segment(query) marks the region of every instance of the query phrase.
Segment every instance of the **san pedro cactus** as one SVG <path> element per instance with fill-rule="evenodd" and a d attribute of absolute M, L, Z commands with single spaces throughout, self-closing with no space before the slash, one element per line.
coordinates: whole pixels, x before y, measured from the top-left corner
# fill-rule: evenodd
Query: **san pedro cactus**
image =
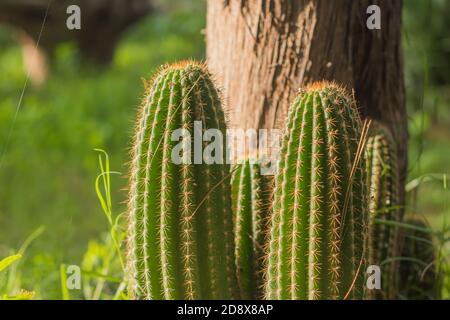
<path fill-rule="evenodd" d="M 230 299 L 239 297 L 235 266 L 232 224 L 230 174 L 228 165 L 199 163 L 192 161 L 194 142 L 188 142 L 192 147 L 183 150 L 192 150 L 181 164 L 173 163 L 171 156 L 174 147 L 181 142 L 172 140 L 173 131 L 181 128 L 193 135 L 195 121 L 201 121 L 203 131 L 214 127 L 224 133 L 226 124 L 218 93 L 204 65 L 189 61 L 163 67 L 156 75 L 150 84 L 138 118 L 132 151 L 131 170 L 129 184 L 128 273 L 130 277 L 129 291 L 134 299 Z"/>
<path fill-rule="evenodd" d="M 313 84 L 301 91 L 290 108 L 287 124 L 282 143 L 275 183 L 273 211 L 268 252 L 266 295 L 267 299 L 362 299 L 364 283 L 365 239 L 366 217 L 365 202 L 366 189 L 361 146 L 359 142 L 362 130 L 361 122 L 353 100 L 345 90 L 332 83 L 323 82 Z"/>
<path fill-rule="evenodd" d="M 398 247 L 398 227 L 394 224 L 401 221 L 398 196 L 398 177 L 396 148 L 389 130 L 379 123 L 373 120 L 368 136 L 365 153 L 367 176 L 367 180 L 369 191 L 368 204 L 369 212 L 368 245 L 369 257 L 369 264 L 379 266 L 381 270 L 381 290 L 366 290 L 366 297 L 370 299 L 394 299 L 397 293 L 398 287 L 398 260 L 394 258 L 399 256 Z"/>
<path fill-rule="evenodd" d="M 401 235 L 402 249 L 400 265 L 400 286 L 398 298 L 412 300 L 429 300 L 440 299 L 441 284 L 441 280 L 438 275 L 438 263 L 436 260 L 436 254 L 432 235 L 429 227 L 423 220 L 413 219 L 405 220 L 406 227 L 401 229 Z"/>
<path fill-rule="evenodd" d="M 232 170 L 232 191 L 234 218 L 235 242 L 235 252 L 238 280 L 242 299 L 261 299 L 264 295 L 264 251 L 267 245 L 268 228 L 269 216 L 271 208 L 273 187 L 273 176 L 261 175 L 261 166 L 256 163 L 254 164 L 248 159 L 241 164 L 235 165 Z"/>

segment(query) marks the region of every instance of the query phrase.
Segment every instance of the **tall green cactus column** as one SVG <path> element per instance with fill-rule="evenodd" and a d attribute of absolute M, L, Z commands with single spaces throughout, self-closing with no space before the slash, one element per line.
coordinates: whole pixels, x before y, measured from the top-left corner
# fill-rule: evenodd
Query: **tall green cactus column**
<path fill-rule="evenodd" d="M 225 134 L 225 119 L 218 93 L 204 65 L 189 61 L 162 67 L 150 84 L 138 118 L 132 151 L 131 170 L 129 183 L 128 274 L 130 281 L 129 290 L 134 299 L 225 299 L 238 298 L 238 290 L 234 260 L 234 250 L 232 224 L 230 179 L 229 166 L 222 164 L 196 164 L 193 154 L 194 139 L 182 141 L 189 152 L 180 165 L 172 161 L 172 151 L 179 141 L 171 141 L 174 130 L 183 128 L 193 137 L 195 128 L 194 121 L 201 121 L 203 131 L 214 127 Z"/>
<path fill-rule="evenodd" d="M 361 123 L 353 100 L 343 89 L 332 83 L 322 82 L 311 85 L 300 92 L 290 109 L 275 180 L 274 203 L 268 258 L 266 293 L 267 299 L 362 299 L 364 283 L 365 240 L 366 218 L 365 201 L 366 189 L 360 145 Z"/>
<path fill-rule="evenodd" d="M 396 149 L 389 130 L 379 123 L 373 120 L 368 136 L 365 153 L 367 176 L 367 180 L 369 191 L 369 225 L 368 232 L 369 264 L 380 266 L 382 279 L 381 282 L 381 290 L 366 290 L 366 297 L 372 299 L 394 299 L 397 293 L 398 287 L 398 263 L 395 257 L 399 256 L 398 238 L 399 232 L 398 227 L 393 223 L 400 222 L 400 215 L 398 195 L 399 193 L 398 186 Z"/>
<path fill-rule="evenodd" d="M 264 290 L 265 250 L 267 246 L 268 232 L 268 226 L 272 202 L 273 184 L 273 176 L 261 175 L 261 165 L 256 163 L 251 163 L 250 159 L 246 159 L 242 164 L 235 165 L 232 170 L 232 193 L 234 217 L 235 243 L 236 260 L 238 279 L 242 299 L 261 299 L 264 295 Z"/>

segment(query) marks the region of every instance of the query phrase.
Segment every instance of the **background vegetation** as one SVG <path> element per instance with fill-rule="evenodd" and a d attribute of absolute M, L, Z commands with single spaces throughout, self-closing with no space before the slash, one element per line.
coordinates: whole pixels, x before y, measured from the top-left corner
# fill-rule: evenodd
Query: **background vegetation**
<path fill-rule="evenodd" d="M 82 65 L 74 46 L 69 43 L 59 46 L 51 63 L 50 77 L 44 87 L 39 89 L 28 87 L 21 102 L 21 94 L 26 78 L 22 68 L 21 51 L 10 29 L 0 25 L 0 258 L 16 253 L 22 254 L 22 258 L 12 264 L 8 272 L 0 271 L 0 293 L 10 297 L 17 296 L 21 288 L 34 292 L 34 298 L 58 299 L 63 298 L 121 298 L 117 291 L 121 277 L 121 267 L 112 241 L 109 222 L 102 213 L 112 214 L 111 221 L 124 211 L 127 154 L 136 110 L 143 93 L 142 77 L 148 78 L 160 64 L 190 57 L 204 59 L 204 41 L 202 31 L 205 25 L 205 4 L 199 1 L 181 5 L 179 1 L 171 1 L 166 11 L 149 16 L 126 33 L 116 52 L 113 64 L 110 68 L 103 70 Z M 443 0 L 409 0 L 404 2 L 404 46 L 410 134 L 410 163 L 408 191 L 408 213 L 426 216 L 439 237 L 441 262 L 449 258 L 450 180 L 450 27 L 447 20 L 450 13 L 450 2 Z M 95 185 L 100 169 L 96 147 L 105 150 L 109 153 L 110 169 L 123 173 L 111 175 L 110 188 L 101 189 L 106 200 L 110 191 L 111 202 L 102 207 L 97 197 Z M 86 275 L 82 290 L 68 291 L 60 284 L 65 265 L 81 265 Z M 443 298 L 450 298 L 450 281 L 448 276 Z M 115 229 L 118 239 L 122 234 L 120 227 Z M 103 188 L 104 181 L 100 178 L 99 187 Z M 26 292 L 22 292 L 22 298 L 29 297 Z"/>

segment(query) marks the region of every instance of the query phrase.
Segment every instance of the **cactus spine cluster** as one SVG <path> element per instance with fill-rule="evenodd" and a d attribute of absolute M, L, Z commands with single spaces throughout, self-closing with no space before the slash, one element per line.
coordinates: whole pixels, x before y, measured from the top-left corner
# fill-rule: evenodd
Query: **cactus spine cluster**
<path fill-rule="evenodd" d="M 261 167 L 258 163 L 252 164 L 250 159 L 246 159 L 242 164 L 235 165 L 232 170 L 232 191 L 234 218 L 235 242 L 235 253 L 238 279 L 242 299 L 261 299 L 264 295 L 264 250 L 267 246 L 268 226 L 273 188 L 273 176 L 261 175 Z"/>
<path fill-rule="evenodd" d="M 398 195 L 398 177 L 396 148 L 389 130 L 379 123 L 373 120 L 369 133 L 366 146 L 365 155 L 367 175 L 367 180 L 369 191 L 369 219 L 368 238 L 369 264 L 380 266 L 382 278 L 381 283 L 381 290 L 367 290 L 366 298 L 375 299 L 394 299 L 398 289 L 398 260 L 394 259 L 399 255 L 398 248 L 398 227 L 391 222 L 400 222 L 400 215 Z"/>
<path fill-rule="evenodd" d="M 360 299 L 363 293 L 364 261 L 365 252 L 364 247 L 366 222 L 365 203 L 366 188 L 363 167 L 364 162 L 359 160 L 362 152 L 359 141 L 361 133 L 361 122 L 352 98 L 343 89 L 332 83 L 323 82 L 312 85 L 300 92 L 290 109 L 286 128 L 283 139 L 275 184 L 273 209 L 267 271 L 266 299 Z"/>
<path fill-rule="evenodd" d="M 400 276 L 399 287 L 399 298 L 411 300 L 427 300 L 440 299 L 441 282 L 438 275 L 435 248 L 433 242 L 433 238 L 429 227 L 421 220 L 411 218 L 405 221 L 406 227 L 401 229 L 401 238 L 402 246 L 400 266 L 399 272 Z"/>
<path fill-rule="evenodd" d="M 227 299 L 239 297 L 234 260 L 234 249 L 232 229 L 231 196 L 229 167 L 224 164 L 195 164 L 191 163 L 175 164 L 171 159 L 172 150 L 178 142 L 171 139 L 173 130 L 183 128 L 193 135 L 194 121 L 202 121 L 203 131 L 212 128 L 225 131 L 225 119 L 218 93 L 204 66 L 190 61 L 162 67 L 149 85 L 137 122 L 132 154 L 129 199 L 128 262 L 128 273 L 130 277 L 130 293 L 134 299 Z"/>

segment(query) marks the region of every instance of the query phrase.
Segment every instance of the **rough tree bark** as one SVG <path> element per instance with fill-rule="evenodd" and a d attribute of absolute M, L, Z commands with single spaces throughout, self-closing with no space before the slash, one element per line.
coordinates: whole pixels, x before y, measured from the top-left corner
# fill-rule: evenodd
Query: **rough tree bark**
<path fill-rule="evenodd" d="M 219 84 L 223 87 L 226 101 L 229 106 L 231 126 L 242 128 L 279 128 L 284 122 L 289 104 L 300 87 L 304 84 L 323 79 L 334 80 L 354 91 L 362 116 L 380 120 L 391 128 L 398 147 L 398 151 L 401 185 L 405 183 L 407 164 L 407 127 L 401 47 L 401 0 L 331 0 L 229 0 L 225 1 L 208 0 L 208 6 L 206 38 L 207 44 L 207 61 L 210 69 L 217 76 Z M 370 30 L 366 27 L 367 7 L 376 3 L 381 9 L 381 30 Z"/>

